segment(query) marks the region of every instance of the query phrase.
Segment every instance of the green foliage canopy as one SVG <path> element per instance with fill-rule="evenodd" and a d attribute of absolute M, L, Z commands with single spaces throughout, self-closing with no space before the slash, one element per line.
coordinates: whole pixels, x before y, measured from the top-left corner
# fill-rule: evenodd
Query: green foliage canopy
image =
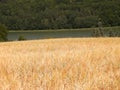
<path fill-rule="evenodd" d="M 97 26 L 98 18 L 101 18 L 104 26 L 120 26 L 120 1 L 118 0 L 0 0 L 0 23 L 4 24 L 9 28 L 7 29 L 16 30 L 23 30 L 44 29 L 52 29 L 71 28 L 84 28 L 95 27 Z"/>

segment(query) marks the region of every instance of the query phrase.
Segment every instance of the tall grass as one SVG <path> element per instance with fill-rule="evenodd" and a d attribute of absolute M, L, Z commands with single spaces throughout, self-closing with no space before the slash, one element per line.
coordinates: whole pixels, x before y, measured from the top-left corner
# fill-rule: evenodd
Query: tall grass
<path fill-rule="evenodd" d="M 56 39 L 42 40 L 30 41 L 14 42 L 0 43 L 0 90 L 120 90 L 120 38 L 88 38 L 84 38 L 80 39 L 78 38 L 74 39 L 68 38 L 70 39 Z"/>

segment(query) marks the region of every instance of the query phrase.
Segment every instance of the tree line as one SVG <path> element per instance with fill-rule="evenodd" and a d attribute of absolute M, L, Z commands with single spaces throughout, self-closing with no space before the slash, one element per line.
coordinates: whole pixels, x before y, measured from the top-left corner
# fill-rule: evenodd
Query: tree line
<path fill-rule="evenodd" d="M 120 4 L 119 0 L 0 0 L 0 22 L 1 24 L 5 24 L 8 28 L 10 30 L 33 30 L 52 29 L 62 29 L 80 28 L 84 28 L 97 27 L 97 22 L 100 17 L 104 26 L 119 26 L 120 24 Z"/>

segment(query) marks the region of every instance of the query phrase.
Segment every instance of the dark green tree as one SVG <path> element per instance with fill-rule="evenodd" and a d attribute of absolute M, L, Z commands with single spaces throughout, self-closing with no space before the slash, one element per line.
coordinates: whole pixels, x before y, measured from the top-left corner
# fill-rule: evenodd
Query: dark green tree
<path fill-rule="evenodd" d="M 25 30 L 44 29 L 50 29 L 69 28 L 82 28 L 97 27 L 96 22 L 96 21 L 98 17 L 102 18 L 102 19 L 104 26 L 120 26 L 120 0 L 0 0 L 0 23 L 4 24 L 11 30 L 19 30 L 23 29 Z"/>
<path fill-rule="evenodd" d="M 99 17 L 98 26 L 98 31 L 101 37 L 105 36 L 104 35 L 104 33 L 102 21 Z"/>
<path fill-rule="evenodd" d="M 1 24 L 0 25 L 0 41 L 7 41 L 8 39 L 7 40 L 8 31 L 5 25 Z"/>

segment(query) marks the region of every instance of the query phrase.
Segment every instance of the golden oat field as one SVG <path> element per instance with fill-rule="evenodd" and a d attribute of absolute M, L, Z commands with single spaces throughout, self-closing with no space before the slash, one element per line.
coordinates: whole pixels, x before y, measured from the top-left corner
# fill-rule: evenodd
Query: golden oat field
<path fill-rule="evenodd" d="M 25 41 L 17 42 L 19 41 L 11 42 L 0 43 L 0 90 L 120 90 L 120 38 L 66 38 L 62 39 L 49 39 L 37 40 Z"/>

